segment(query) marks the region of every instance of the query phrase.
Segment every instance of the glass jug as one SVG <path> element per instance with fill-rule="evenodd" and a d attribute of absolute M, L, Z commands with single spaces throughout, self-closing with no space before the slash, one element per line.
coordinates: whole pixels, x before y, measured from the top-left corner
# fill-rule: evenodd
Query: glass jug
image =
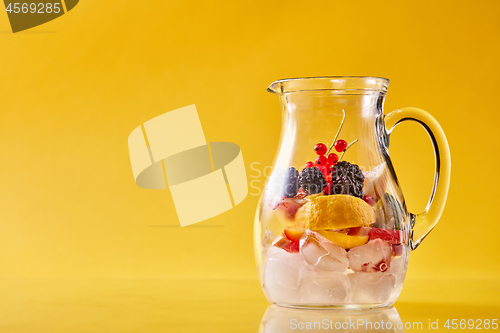
<path fill-rule="evenodd" d="M 436 224 L 445 206 L 450 178 L 450 154 L 446 138 L 439 124 L 430 114 L 418 108 L 406 107 L 384 115 L 383 106 L 389 80 L 375 77 L 320 77 L 278 80 L 269 86 L 268 91 L 279 95 L 282 111 L 282 124 L 279 148 L 273 163 L 273 171 L 261 196 L 254 223 L 254 248 L 260 282 L 266 297 L 271 303 L 293 307 L 372 308 L 387 306 L 394 303 L 401 292 L 406 272 L 409 252 L 417 247 Z M 399 123 L 410 119 L 421 124 L 430 136 L 435 152 L 435 175 L 432 193 L 425 211 L 417 215 L 409 213 L 388 153 L 390 134 Z"/>

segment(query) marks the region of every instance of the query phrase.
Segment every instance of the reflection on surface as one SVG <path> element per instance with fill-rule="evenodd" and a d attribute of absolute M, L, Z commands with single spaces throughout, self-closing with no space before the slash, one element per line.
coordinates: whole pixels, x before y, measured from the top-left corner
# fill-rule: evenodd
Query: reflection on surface
<path fill-rule="evenodd" d="M 472 318 L 477 323 L 500 318 L 500 279 L 452 280 L 448 279 L 418 280 L 414 279 L 406 285 L 401 298 L 396 304 L 397 310 L 389 308 L 373 311 L 304 310 L 270 307 L 262 293 L 259 281 L 255 279 L 194 279 L 130 278 L 39 278 L 35 279 L 19 278 L 1 278 L 0 283 L 0 333 L 218 333 L 256 333 L 260 327 L 260 332 L 347 332 L 346 328 L 335 329 L 335 322 L 345 321 L 349 318 L 391 322 L 395 328 L 386 332 L 402 332 L 394 324 L 402 321 L 404 325 L 423 324 L 422 328 L 405 326 L 404 333 L 417 332 L 464 332 L 468 330 L 455 330 L 444 327 L 447 321 L 456 318 L 459 324 L 462 319 L 468 323 Z M 318 319 L 335 320 L 333 329 L 299 329 L 299 322 L 313 322 Z M 383 329 L 356 329 L 350 328 L 351 332 L 383 332 Z M 429 323 L 439 322 L 439 330 L 429 329 Z M 290 319 L 297 319 L 297 329 L 290 328 Z M 487 332 L 499 332 L 498 328 Z"/>
<path fill-rule="evenodd" d="M 270 305 L 267 309 L 260 324 L 259 333 L 307 332 L 327 332 L 331 331 L 340 332 L 404 332 L 404 326 L 395 307 L 371 310 L 344 310 L 322 309 L 317 310 L 311 309 L 297 309 L 280 307 L 275 305 Z"/>

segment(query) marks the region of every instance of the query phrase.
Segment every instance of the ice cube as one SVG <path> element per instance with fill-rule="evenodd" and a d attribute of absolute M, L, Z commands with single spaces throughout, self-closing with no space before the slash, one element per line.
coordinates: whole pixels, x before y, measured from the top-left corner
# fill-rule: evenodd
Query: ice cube
<path fill-rule="evenodd" d="M 394 292 L 393 290 L 393 295 L 394 299 L 398 299 L 397 298 L 401 292 L 403 285 L 404 279 L 406 274 L 407 260 L 405 255 L 402 255 L 392 260 L 391 265 L 389 272 L 390 273 L 394 275 L 396 279 L 396 284 Z"/>
<path fill-rule="evenodd" d="M 300 300 L 300 281 L 303 275 L 305 275 L 307 271 L 303 265 L 303 259 L 299 253 L 289 253 L 280 249 L 278 250 L 284 251 L 275 253 L 266 261 L 264 269 L 263 278 L 264 286 L 268 293 L 266 295 L 271 302 L 284 303 L 298 303 Z"/>
<path fill-rule="evenodd" d="M 262 244 L 262 251 L 265 252 L 268 250 L 269 246 L 271 246 L 275 238 L 274 234 L 271 232 L 266 228 L 265 231 L 265 235 Z"/>
<path fill-rule="evenodd" d="M 390 267 L 392 248 L 389 243 L 380 239 L 369 240 L 367 244 L 350 249 L 346 256 L 349 258 L 349 267 L 356 272 L 386 272 Z"/>
<path fill-rule="evenodd" d="M 396 286 L 396 279 L 394 274 L 378 272 L 376 273 L 359 273 L 349 274 L 349 277 L 351 285 L 351 293 L 350 302 L 363 304 L 364 303 L 386 303 L 391 301 L 391 294 Z"/>
<path fill-rule="evenodd" d="M 364 177 L 364 185 L 367 190 L 372 186 L 373 186 L 373 183 L 377 181 L 383 174 L 386 170 L 386 163 L 384 162 L 375 167 L 368 171 L 363 172 Z"/>
<path fill-rule="evenodd" d="M 344 272 L 348 267 L 348 263 L 347 252 L 341 247 L 325 239 L 319 235 L 313 232 L 306 231 L 307 236 L 301 239 L 300 246 L 300 251 L 305 260 L 315 269 L 330 271 Z"/>
<path fill-rule="evenodd" d="M 304 269 L 301 256 L 297 253 L 284 253 L 282 254 L 277 254 L 268 260 L 277 270 L 276 278 L 277 282 L 287 288 L 297 289 L 300 285 L 301 274 Z"/>
<path fill-rule="evenodd" d="M 273 247 L 271 244 L 265 253 L 265 257 L 267 258 L 271 258 L 274 255 L 280 253 L 287 253 L 286 251 L 281 248 L 274 246 Z"/>
<path fill-rule="evenodd" d="M 363 195 L 368 195 L 376 201 L 382 196 L 385 191 L 389 181 L 388 182 L 389 176 L 388 169 L 385 162 L 383 162 L 369 171 L 364 172 L 365 179 L 364 177 Z"/>
<path fill-rule="evenodd" d="M 316 305 L 323 305 L 340 304 L 345 303 L 349 294 L 350 284 L 349 278 L 345 275 L 341 273 L 330 273 L 330 275 L 312 277 L 308 277 L 302 280 L 300 289 L 301 291 L 301 302 L 305 304 Z"/>
<path fill-rule="evenodd" d="M 401 256 L 394 258 L 391 262 L 389 272 L 394 274 L 395 275 L 404 275 L 406 270 L 405 268 L 406 266 L 406 260 L 405 256 Z"/>

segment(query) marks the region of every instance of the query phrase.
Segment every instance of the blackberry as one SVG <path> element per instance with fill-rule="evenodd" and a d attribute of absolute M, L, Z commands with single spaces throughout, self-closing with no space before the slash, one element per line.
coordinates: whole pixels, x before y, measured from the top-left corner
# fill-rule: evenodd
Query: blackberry
<path fill-rule="evenodd" d="M 354 196 L 362 199 L 364 177 L 358 165 L 349 163 L 350 162 L 342 161 L 333 166 L 332 171 L 332 194 L 346 194 Z"/>
<path fill-rule="evenodd" d="M 325 178 L 323 174 L 318 167 L 311 167 L 309 168 L 304 168 L 300 174 L 299 179 L 300 185 L 303 191 L 310 195 L 320 193 L 326 187 L 327 183 Z"/>
<path fill-rule="evenodd" d="M 299 178 L 298 180 L 299 175 L 298 171 L 293 167 L 290 167 L 286 172 L 283 184 L 283 195 L 286 197 L 291 198 L 297 195 L 299 188 Z"/>

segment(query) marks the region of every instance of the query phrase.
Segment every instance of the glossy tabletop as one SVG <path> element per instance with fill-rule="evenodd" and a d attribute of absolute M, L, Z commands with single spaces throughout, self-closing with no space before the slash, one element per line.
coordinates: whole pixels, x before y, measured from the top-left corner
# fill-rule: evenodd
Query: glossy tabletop
<path fill-rule="evenodd" d="M 265 299 L 256 280 L 200 280 L 192 279 L 178 280 L 156 279 L 2 279 L 0 285 L 0 332 L 19 333 L 35 332 L 39 333 L 108 332 L 298 332 L 334 331 L 345 332 L 398 332 L 429 331 L 429 324 L 438 321 L 439 331 L 452 330 L 444 327 L 447 320 L 457 319 L 457 326 L 462 318 L 471 325 L 473 319 L 476 330 L 480 322 L 484 330 L 485 320 L 500 319 L 500 280 L 408 280 L 398 301 L 393 308 L 367 311 L 297 310 L 271 306 Z M 355 321 L 361 325 L 347 328 L 347 324 Z M 385 325 L 380 328 L 365 326 L 368 322 L 374 325 Z M 393 325 L 391 329 L 386 328 L 389 322 Z"/>

